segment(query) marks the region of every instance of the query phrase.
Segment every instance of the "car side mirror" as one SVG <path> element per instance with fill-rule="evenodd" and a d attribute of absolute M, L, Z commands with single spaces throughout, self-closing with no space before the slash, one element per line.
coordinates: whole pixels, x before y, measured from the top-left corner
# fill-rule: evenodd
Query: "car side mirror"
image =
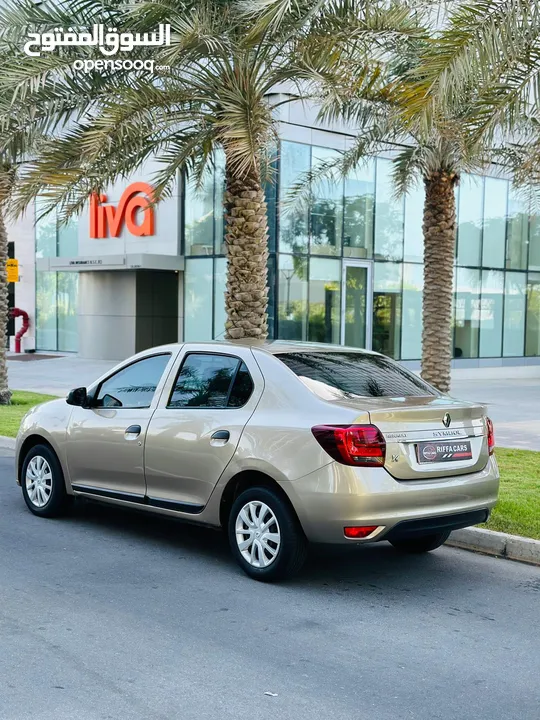
<path fill-rule="evenodd" d="M 87 389 L 84 387 L 80 387 L 70 391 L 67 396 L 66 400 L 67 404 L 75 406 L 84 407 L 88 407 L 88 402 Z"/>

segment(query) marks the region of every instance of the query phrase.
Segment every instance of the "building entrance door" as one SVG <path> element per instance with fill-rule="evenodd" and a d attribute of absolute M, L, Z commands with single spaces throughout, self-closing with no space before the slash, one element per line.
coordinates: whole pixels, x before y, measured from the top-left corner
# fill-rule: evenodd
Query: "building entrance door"
<path fill-rule="evenodd" d="M 373 295 L 372 263 L 358 260 L 343 260 L 342 289 L 341 338 L 341 343 L 348 346 L 371 349 L 372 341 Z"/>

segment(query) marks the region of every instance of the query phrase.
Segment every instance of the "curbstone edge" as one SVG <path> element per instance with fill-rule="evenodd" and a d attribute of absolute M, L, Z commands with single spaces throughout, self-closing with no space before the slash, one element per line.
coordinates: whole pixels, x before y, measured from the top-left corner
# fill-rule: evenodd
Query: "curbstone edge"
<path fill-rule="evenodd" d="M 482 528 L 472 527 L 452 532 L 448 540 L 447 545 L 482 553 L 533 564 L 540 565 L 540 541 L 532 539 L 489 530 Z"/>
<path fill-rule="evenodd" d="M 0 435 L 0 449 L 7 449 L 14 450 L 15 448 L 15 438 Z"/>

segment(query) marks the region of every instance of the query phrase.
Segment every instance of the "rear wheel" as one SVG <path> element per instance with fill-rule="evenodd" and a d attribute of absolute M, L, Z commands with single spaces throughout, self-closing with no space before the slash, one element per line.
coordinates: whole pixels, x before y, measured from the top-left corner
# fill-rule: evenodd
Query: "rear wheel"
<path fill-rule="evenodd" d="M 285 579 L 296 575 L 304 564 L 307 554 L 307 541 L 295 515 L 287 503 L 273 490 L 263 487 L 255 487 L 242 492 L 234 503 L 228 520 L 228 535 L 232 552 L 239 565 L 250 577 L 262 581 L 270 582 Z"/>
<path fill-rule="evenodd" d="M 66 511 L 70 504 L 71 497 L 67 495 L 63 473 L 59 461 L 52 449 L 45 445 L 36 445 L 30 449 L 25 458 L 22 467 L 20 480 L 24 499 L 28 507 L 33 514 L 44 517 L 53 517 L 61 515 Z"/>
<path fill-rule="evenodd" d="M 431 551 L 436 549 L 446 542 L 450 534 L 450 531 L 440 533 L 422 536 L 413 538 L 390 541 L 393 546 L 401 552 L 412 553 L 422 553 Z"/>

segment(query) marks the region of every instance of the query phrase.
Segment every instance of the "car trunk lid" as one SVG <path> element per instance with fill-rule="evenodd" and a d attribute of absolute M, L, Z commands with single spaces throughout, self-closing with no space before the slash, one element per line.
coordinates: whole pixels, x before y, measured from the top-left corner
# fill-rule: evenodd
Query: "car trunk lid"
<path fill-rule="evenodd" d="M 402 480 L 416 480 L 470 473 L 482 470 L 488 462 L 487 432 L 485 422 L 486 408 L 481 405 L 460 401 L 447 397 L 369 398 L 362 404 L 369 413 L 371 423 L 377 426 L 383 434 L 387 443 L 385 467 L 396 478 Z"/>

